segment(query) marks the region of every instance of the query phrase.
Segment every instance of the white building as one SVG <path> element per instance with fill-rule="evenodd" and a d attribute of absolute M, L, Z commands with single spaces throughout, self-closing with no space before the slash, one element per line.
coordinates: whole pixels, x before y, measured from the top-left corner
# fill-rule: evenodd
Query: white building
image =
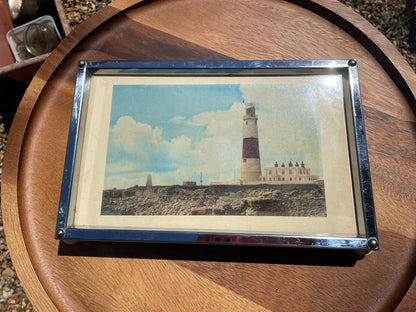
<path fill-rule="evenodd" d="M 311 175 L 311 171 L 310 168 L 306 168 L 302 160 L 300 165 L 297 161 L 294 165 L 290 160 L 287 166 L 283 163 L 279 168 L 277 161 L 273 167 L 266 167 L 264 170 L 264 175 L 259 177 L 258 180 L 260 183 L 269 184 L 301 184 L 318 183 L 319 177 L 316 175 Z"/>

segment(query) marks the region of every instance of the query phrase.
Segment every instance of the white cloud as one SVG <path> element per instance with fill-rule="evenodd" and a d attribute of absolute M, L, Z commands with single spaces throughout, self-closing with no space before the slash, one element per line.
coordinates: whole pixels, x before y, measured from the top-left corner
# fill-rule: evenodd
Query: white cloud
<path fill-rule="evenodd" d="M 181 124 L 185 122 L 185 117 L 181 116 L 174 116 L 170 121 L 174 123 Z"/>
<path fill-rule="evenodd" d="M 113 147 L 110 152 L 121 153 L 128 157 L 142 158 L 142 157 L 146 158 L 149 156 L 154 156 L 154 153 L 163 148 L 162 129 L 155 127 L 154 130 L 151 126 L 135 121 L 131 116 L 120 117 L 114 127 L 110 129 L 109 140 L 109 146 Z"/>
<path fill-rule="evenodd" d="M 170 121 L 187 124 L 192 132 L 192 125 L 205 126 L 207 136 L 195 143 L 184 134 L 174 138 L 169 141 L 162 139 L 162 129 L 138 122 L 129 116 L 122 116 L 110 131 L 109 146 L 110 146 L 106 170 L 105 189 L 114 187 L 123 188 L 137 184 L 142 185 L 146 182 L 147 173 L 152 173 L 153 185 L 161 185 L 180 184 L 185 180 L 199 181 L 201 172 L 205 184 L 214 181 L 233 181 L 234 177 L 239 178 L 239 170 L 241 165 L 242 125 L 242 118 L 244 114 L 244 103 L 235 103 L 228 111 L 206 112 L 194 116 L 189 121 L 182 117 L 174 117 Z"/>
<path fill-rule="evenodd" d="M 166 153 L 167 143 L 162 137 L 162 129 L 157 127 L 153 128 L 149 125 L 137 122 L 131 116 L 124 116 L 119 118 L 116 124 L 110 129 L 107 156 L 106 175 L 107 173 L 106 185 L 112 181 L 118 175 L 134 172 L 145 172 L 152 166 L 155 159 L 163 159 Z"/>
<path fill-rule="evenodd" d="M 206 130 L 208 135 L 215 137 L 217 136 L 222 137 L 234 138 L 235 139 L 241 136 L 242 130 L 242 120 L 244 113 L 244 104 L 235 102 L 228 111 L 206 112 L 201 113 L 196 115 L 192 118 L 192 122 L 198 125 L 206 125 Z"/>

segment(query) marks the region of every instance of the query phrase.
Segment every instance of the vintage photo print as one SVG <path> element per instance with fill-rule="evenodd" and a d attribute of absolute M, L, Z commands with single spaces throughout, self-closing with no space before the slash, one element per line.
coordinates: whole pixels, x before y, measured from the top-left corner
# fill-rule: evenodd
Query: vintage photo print
<path fill-rule="evenodd" d="M 101 210 L 101 215 L 184 215 L 281 216 L 326 217 L 325 182 L 322 157 L 318 86 L 313 82 L 249 83 L 199 83 L 189 84 L 117 84 L 113 86 Z M 342 93 L 331 93 L 331 88 L 327 86 L 328 96 L 343 97 Z"/>

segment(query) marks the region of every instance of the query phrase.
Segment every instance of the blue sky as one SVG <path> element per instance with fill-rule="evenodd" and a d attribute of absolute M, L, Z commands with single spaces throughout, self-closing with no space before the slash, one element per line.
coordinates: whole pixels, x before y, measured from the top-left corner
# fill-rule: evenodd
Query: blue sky
<path fill-rule="evenodd" d="M 122 188 L 145 184 L 147 174 L 152 173 L 153 185 L 164 185 L 179 184 L 186 180 L 199 181 L 201 171 L 205 185 L 213 181 L 231 181 L 238 180 L 240 175 L 243 121 L 244 109 L 247 102 L 254 102 L 258 117 L 260 154 L 262 168 L 272 166 L 274 162 L 303 161 L 311 168 L 313 174 L 323 175 L 322 171 L 317 88 L 314 83 L 289 83 L 285 84 L 258 84 L 192 85 L 114 85 L 113 92 L 109 138 L 104 188 Z"/>
<path fill-rule="evenodd" d="M 243 100 L 243 95 L 239 88 L 239 85 L 231 85 L 140 85 L 136 86 L 132 85 L 115 85 L 113 91 L 113 103 L 116 103 L 118 109 L 113 109 L 111 113 L 110 127 L 114 126 L 120 117 L 127 115 L 131 116 L 137 121 L 164 129 L 162 136 L 165 140 L 170 140 L 184 133 L 192 139 L 197 140 L 206 136 L 204 125 L 193 125 L 192 131 L 189 131 L 189 127 L 181 122 L 181 120 L 188 120 L 193 116 L 202 112 L 228 110 L 236 100 L 240 102 Z M 171 119 L 176 116 L 180 119 Z"/>

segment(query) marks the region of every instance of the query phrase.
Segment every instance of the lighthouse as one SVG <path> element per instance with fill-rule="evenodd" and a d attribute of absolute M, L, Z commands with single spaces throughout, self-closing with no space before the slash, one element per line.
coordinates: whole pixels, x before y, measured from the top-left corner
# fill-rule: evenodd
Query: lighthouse
<path fill-rule="evenodd" d="M 259 150 L 258 135 L 257 122 L 258 118 L 255 112 L 255 108 L 252 103 L 248 103 L 246 107 L 246 114 L 243 118 L 243 138 L 242 159 L 241 176 L 240 178 L 243 183 L 248 183 L 257 181 L 261 175 L 260 155 Z"/>

